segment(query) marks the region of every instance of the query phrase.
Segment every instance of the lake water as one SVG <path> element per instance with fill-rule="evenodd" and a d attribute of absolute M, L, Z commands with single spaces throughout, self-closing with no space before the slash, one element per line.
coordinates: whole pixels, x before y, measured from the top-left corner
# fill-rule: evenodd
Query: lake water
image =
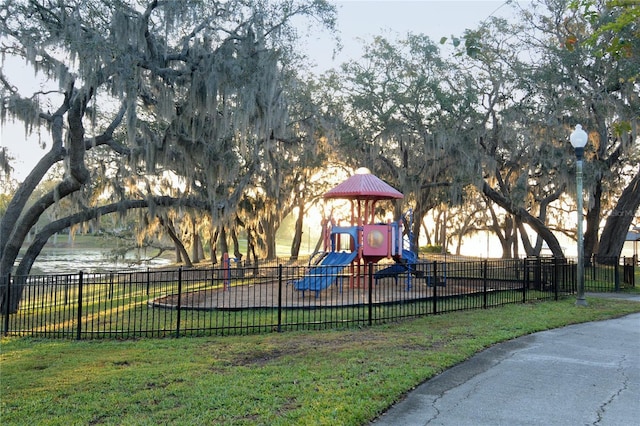
<path fill-rule="evenodd" d="M 31 274 L 60 274 L 84 272 L 99 272 L 153 268 L 166 266 L 176 261 L 171 255 L 167 258 L 159 258 L 141 263 L 134 253 L 130 253 L 126 259 L 114 260 L 111 250 L 103 248 L 78 248 L 68 247 L 62 248 L 46 247 L 33 265 Z M 463 255 L 480 257 L 499 258 L 501 254 L 501 249 L 498 241 L 488 241 L 479 236 L 473 241 L 466 241 L 461 251 Z M 631 257 L 634 253 L 633 242 L 626 242 L 621 256 Z M 290 254 L 290 247 L 278 244 L 277 249 L 279 255 L 286 257 Z M 575 250 L 565 247 L 565 252 L 568 257 L 575 257 Z M 301 255 L 307 254 L 311 246 L 302 248 Z M 456 250 L 451 246 L 449 250 Z M 146 259 L 148 256 L 141 255 Z"/>
<path fill-rule="evenodd" d="M 115 261 L 110 249 L 90 248 L 50 248 L 43 250 L 37 259 L 32 268 L 31 274 L 56 274 L 77 273 L 82 270 L 84 272 L 100 272 L 121 270 L 142 269 L 165 266 L 173 262 L 173 259 L 159 258 L 146 262 L 140 262 L 133 253 L 126 259 Z"/>
<path fill-rule="evenodd" d="M 162 257 L 142 262 L 140 258 L 147 259 L 156 254 L 154 250 L 146 254 L 142 252 L 138 256 L 133 252 L 128 253 L 126 259 L 115 259 L 111 248 L 91 247 L 87 249 L 85 242 L 82 247 L 73 247 L 71 242 L 64 242 L 57 246 L 53 243 L 45 246 L 32 267 L 31 274 L 35 275 L 42 274 L 74 274 L 80 271 L 87 272 L 106 272 L 111 271 L 134 270 L 163 267 L 175 263 L 175 256 L 173 251 L 165 252 Z M 278 256 L 286 257 L 290 256 L 290 246 L 278 244 L 276 247 Z M 309 254 L 309 249 L 305 246 L 300 249 L 300 256 Z M 98 238 L 95 245 L 102 243 Z"/>

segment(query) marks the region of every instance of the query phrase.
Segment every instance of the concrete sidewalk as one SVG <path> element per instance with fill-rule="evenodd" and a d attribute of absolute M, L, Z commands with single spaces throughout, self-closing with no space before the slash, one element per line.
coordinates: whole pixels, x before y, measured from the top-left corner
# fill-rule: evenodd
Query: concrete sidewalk
<path fill-rule="evenodd" d="M 640 424 L 640 314 L 633 314 L 621 318 L 575 325 L 525 336 L 492 347 L 426 382 L 408 394 L 404 400 L 392 407 L 372 424 L 377 426 L 388 425 L 456 425 L 595 425 L 628 426 Z M 640 295 L 617 294 L 603 296 L 640 301 Z M 602 295 L 586 294 L 592 298 Z"/>

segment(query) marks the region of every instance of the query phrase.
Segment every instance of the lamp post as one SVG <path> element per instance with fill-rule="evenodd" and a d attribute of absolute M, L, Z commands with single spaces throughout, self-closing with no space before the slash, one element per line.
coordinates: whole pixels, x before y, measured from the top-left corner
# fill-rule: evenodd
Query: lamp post
<path fill-rule="evenodd" d="M 576 196 L 577 202 L 577 247 L 578 251 L 577 272 L 577 296 L 576 305 L 581 306 L 588 306 L 584 294 L 584 248 L 583 225 L 583 170 L 583 156 L 588 137 L 587 133 L 583 130 L 581 125 L 577 124 L 570 136 L 570 141 L 575 151 L 576 159 L 576 178 L 577 192 Z"/>

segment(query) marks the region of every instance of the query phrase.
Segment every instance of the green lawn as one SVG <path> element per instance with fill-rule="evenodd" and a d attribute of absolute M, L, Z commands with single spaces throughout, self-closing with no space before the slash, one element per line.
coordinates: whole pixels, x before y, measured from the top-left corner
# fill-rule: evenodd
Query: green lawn
<path fill-rule="evenodd" d="M 7 425 L 130 424 L 134 425 L 177 424 L 329 424 L 360 425 L 374 418 L 414 386 L 495 343 L 530 333 L 574 323 L 604 319 L 640 311 L 640 303 L 588 298 L 587 308 L 575 307 L 575 297 L 560 301 L 512 305 L 486 310 L 457 312 L 368 328 L 333 331 L 290 332 L 278 334 L 201 338 L 79 341 L 9 338 L 2 339 L 0 373 L 1 421 Z"/>

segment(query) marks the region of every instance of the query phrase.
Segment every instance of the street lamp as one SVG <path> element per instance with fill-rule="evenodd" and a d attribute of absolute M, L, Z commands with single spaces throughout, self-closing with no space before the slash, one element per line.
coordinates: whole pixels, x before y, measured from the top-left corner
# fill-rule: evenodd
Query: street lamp
<path fill-rule="evenodd" d="M 583 228 L 583 170 L 583 156 L 588 137 L 587 133 L 583 130 L 581 125 L 577 124 L 574 131 L 570 134 L 570 141 L 575 151 L 576 159 L 576 178 L 577 192 L 576 196 L 577 202 L 577 247 L 578 251 L 577 272 L 577 288 L 578 292 L 577 296 L 576 305 L 581 306 L 588 306 L 584 294 L 584 251 Z"/>

